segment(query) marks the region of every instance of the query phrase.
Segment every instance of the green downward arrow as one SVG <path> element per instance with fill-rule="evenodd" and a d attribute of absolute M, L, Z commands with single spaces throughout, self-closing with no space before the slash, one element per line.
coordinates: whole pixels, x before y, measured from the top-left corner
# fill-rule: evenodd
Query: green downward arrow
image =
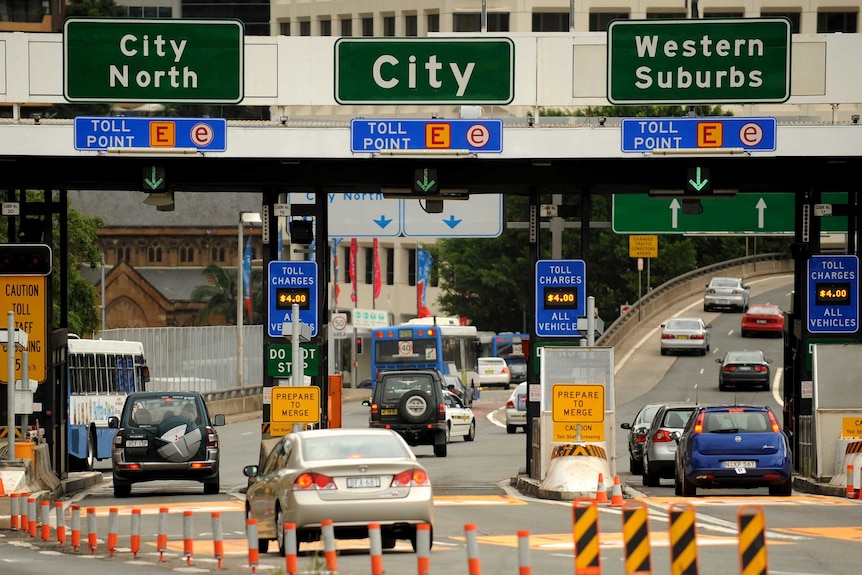
<path fill-rule="evenodd" d="M 157 170 L 156 166 L 152 166 L 152 174 L 151 178 L 145 178 L 144 182 L 151 190 L 155 190 L 159 188 L 165 180 L 162 178 L 157 178 Z"/>
<path fill-rule="evenodd" d="M 419 188 L 424 192 L 428 192 L 437 183 L 433 179 L 429 181 L 428 176 L 428 168 L 423 169 L 423 180 L 417 180 L 416 183 Z"/>
<path fill-rule="evenodd" d="M 696 180 L 689 179 L 689 183 L 696 191 L 700 191 L 706 186 L 709 181 L 708 179 L 701 179 L 701 168 L 697 166 L 696 171 Z"/>

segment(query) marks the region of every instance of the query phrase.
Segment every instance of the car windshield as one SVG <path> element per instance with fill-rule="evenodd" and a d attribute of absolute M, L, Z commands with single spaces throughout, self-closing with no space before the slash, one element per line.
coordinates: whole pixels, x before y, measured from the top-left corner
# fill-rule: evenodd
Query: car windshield
<path fill-rule="evenodd" d="M 316 437 L 306 438 L 302 444 L 302 457 L 307 461 L 315 461 L 333 459 L 362 459 L 385 458 L 402 458 L 410 456 L 396 436 L 354 434 L 349 436 L 327 437 Z"/>
<path fill-rule="evenodd" d="M 701 330 L 701 324 L 696 320 L 670 320 L 666 325 L 667 329 L 674 330 Z"/>
<path fill-rule="evenodd" d="M 711 433 L 733 433 L 756 432 L 764 432 L 771 431 L 771 427 L 769 419 L 768 413 L 763 411 L 736 411 L 734 412 L 708 412 L 705 419 L 704 432 Z"/>
<path fill-rule="evenodd" d="M 763 355 L 758 351 L 754 351 L 750 352 L 740 352 L 728 354 L 725 363 L 759 362 L 763 361 Z"/>

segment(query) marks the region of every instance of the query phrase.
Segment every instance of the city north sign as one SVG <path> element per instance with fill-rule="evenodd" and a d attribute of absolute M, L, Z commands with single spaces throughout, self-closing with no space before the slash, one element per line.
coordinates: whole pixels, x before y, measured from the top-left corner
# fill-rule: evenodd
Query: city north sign
<path fill-rule="evenodd" d="M 612 104 L 710 104 L 768 102 L 777 103 L 786 101 L 790 96 L 791 23 L 787 18 L 769 18 L 710 19 L 698 20 L 614 20 L 608 27 L 608 74 L 607 97 Z"/>
<path fill-rule="evenodd" d="M 120 19 L 68 18 L 64 25 L 64 96 L 68 102 L 113 102 L 210 103 L 239 104 L 244 98 L 244 27 L 239 20 Z"/>

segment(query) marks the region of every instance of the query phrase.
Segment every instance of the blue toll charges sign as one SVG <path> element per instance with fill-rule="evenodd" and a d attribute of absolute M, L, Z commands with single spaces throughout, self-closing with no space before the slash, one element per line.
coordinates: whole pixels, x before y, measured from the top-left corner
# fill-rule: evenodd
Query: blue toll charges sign
<path fill-rule="evenodd" d="M 577 328 L 578 318 L 585 314 L 586 302 L 585 289 L 586 285 L 585 272 L 585 262 L 581 260 L 539 260 L 536 265 L 536 326 L 536 335 L 540 337 L 582 337 Z"/>
<path fill-rule="evenodd" d="M 476 153 L 502 153 L 502 120 L 479 120 L 459 119 L 453 120 L 353 119 L 351 123 L 351 152 L 369 152 L 374 153 L 386 150 L 466 150 Z"/>
<path fill-rule="evenodd" d="M 74 127 L 75 150 L 103 151 L 112 148 L 181 148 L 196 149 L 206 152 L 222 152 L 226 150 L 226 119 L 199 118 L 76 117 Z"/>
<path fill-rule="evenodd" d="M 678 118 L 626 118 L 621 121 L 622 152 L 642 153 L 668 149 L 703 149 L 738 148 L 748 151 L 776 151 L 776 119 L 772 117 L 757 118 L 753 117 L 726 118 L 722 117 L 682 117 Z"/>
<path fill-rule="evenodd" d="M 270 261 L 268 275 L 269 289 L 268 334 L 272 337 L 283 337 L 283 324 L 292 322 L 292 306 L 296 303 L 299 307 L 299 321 L 311 328 L 311 337 L 315 337 L 318 332 L 318 303 L 317 293 L 318 271 L 317 263 L 312 261 Z"/>
<path fill-rule="evenodd" d="M 859 261 L 856 255 L 816 255 L 809 258 L 807 271 L 808 283 L 808 305 L 807 328 L 810 333 L 856 333 L 859 326 Z"/>

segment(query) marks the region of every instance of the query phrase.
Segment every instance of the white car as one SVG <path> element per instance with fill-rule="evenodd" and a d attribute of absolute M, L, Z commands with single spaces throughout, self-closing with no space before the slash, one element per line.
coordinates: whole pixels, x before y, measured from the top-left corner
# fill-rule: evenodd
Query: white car
<path fill-rule="evenodd" d="M 494 386 L 500 386 L 507 390 L 511 381 L 511 374 L 505 359 L 497 357 L 486 357 L 478 359 L 479 384 L 483 387 Z"/>
<path fill-rule="evenodd" d="M 527 382 L 525 381 L 518 384 L 509 397 L 506 404 L 506 431 L 511 434 L 516 432 L 518 427 L 523 428 L 526 432 L 527 418 L 527 409 L 526 405 L 527 397 Z"/>
<path fill-rule="evenodd" d="M 703 299 L 703 307 L 704 311 L 710 311 L 716 308 L 728 308 L 736 310 L 740 312 L 744 312 L 749 308 L 750 289 L 741 278 L 718 277 L 714 277 L 706 287 Z"/>
<path fill-rule="evenodd" d="M 476 425 L 475 416 L 471 408 L 465 406 L 461 400 L 455 395 L 447 391 L 442 394 L 443 396 L 447 429 L 447 442 L 451 442 L 454 437 L 463 437 L 465 441 L 474 441 L 476 432 Z"/>

